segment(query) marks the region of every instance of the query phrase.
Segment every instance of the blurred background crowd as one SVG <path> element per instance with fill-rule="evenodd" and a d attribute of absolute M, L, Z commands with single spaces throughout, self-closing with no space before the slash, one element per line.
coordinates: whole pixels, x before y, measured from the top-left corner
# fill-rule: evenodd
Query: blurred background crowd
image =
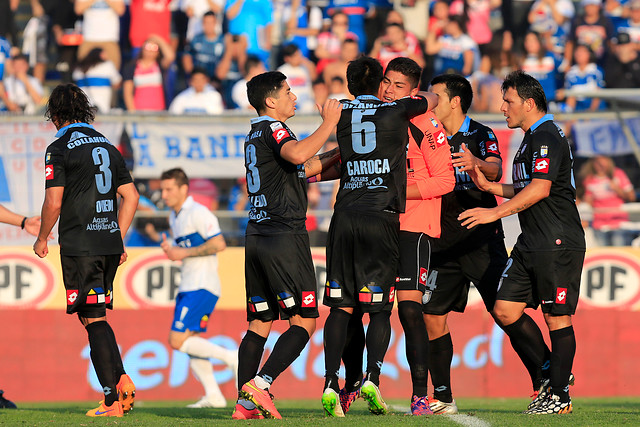
<path fill-rule="evenodd" d="M 0 110 L 8 114 L 33 114 L 41 112 L 51 88 L 61 82 L 74 82 L 84 89 L 101 113 L 126 112 L 213 115 L 252 110 L 246 98 L 246 82 L 264 70 L 282 70 L 296 96 L 298 113 L 311 113 L 329 97 L 350 98 L 345 79 L 347 63 L 363 54 L 378 58 L 383 66 L 397 56 L 410 57 L 423 66 L 422 87 L 426 89 L 433 75 L 450 72 L 466 75 L 475 90 L 471 113 L 499 113 L 501 103 L 500 80 L 513 69 L 522 69 L 541 81 L 552 112 L 593 112 L 608 109 L 606 99 L 572 96 L 569 89 L 640 88 L 640 0 L 227 0 L 0 0 Z M 636 163 L 601 156 L 579 161 L 579 197 L 599 212 L 589 222 L 601 244 L 629 244 L 638 232 L 615 232 L 617 223 L 628 221 L 628 214 L 619 206 L 636 200 L 640 174 Z M 242 180 L 222 182 L 195 179 L 191 192 L 202 195 L 210 209 L 246 210 L 247 200 Z M 334 184 L 310 186 L 310 207 L 331 210 Z M 153 181 L 139 182 L 145 201 L 140 209 L 163 209 Z M 151 220 L 139 226 L 141 244 L 160 239 Z M 310 227 L 324 228 L 326 220 L 310 218 Z"/>

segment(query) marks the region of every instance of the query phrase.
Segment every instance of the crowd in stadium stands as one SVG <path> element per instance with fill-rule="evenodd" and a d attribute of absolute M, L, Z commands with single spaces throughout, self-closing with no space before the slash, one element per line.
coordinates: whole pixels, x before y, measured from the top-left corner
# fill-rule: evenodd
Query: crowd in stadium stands
<path fill-rule="evenodd" d="M 299 99 L 300 112 L 310 111 L 327 96 L 349 96 L 343 81 L 347 62 L 363 53 L 376 58 L 384 65 L 397 56 L 408 56 L 424 67 L 423 87 L 433 75 L 452 71 L 469 77 L 475 88 L 474 112 L 498 112 L 500 102 L 498 81 L 509 71 L 518 67 L 535 76 L 542 84 L 554 111 L 596 111 L 607 107 L 602 100 L 563 95 L 565 89 L 640 86 L 640 0 L 322 0 L 0 0 L 0 71 L 3 75 L 0 110 L 33 113 L 44 105 L 47 87 L 61 81 L 73 81 L 87 91 L 102 113 L 116 107 L 130 111 L 170 111 L 174 113 L 218 114 L 223 110 L 250 108 L 243 93 L 246 78 L 267 69 L 284 71 Z"/>
<path fill-rule="evenodd" d="M 640 88 L 640 0 L 185 0 L 0 0 L 0 111 L 33 114 L 43 109 L 48 89 L 61 81 L 78 83 L 102 114 L 116 109 L 131 111 L 167 111 L 172 114 L 220 114 L 225 110 L 251 110 L 246 95 L 246 81 L 267 70 L 282 70 L 298 100 L 298 112 L 312 112 L 328 98 L 350 98 L 345 79 L 347 63 L 363 54 L 377 58 L 384 66 L 397 56 L 410 57 L 423 67 L 422 85 L 425 89 L 433 75 L 451 72 L 467 75 L 475 92 L 471 112 L 499 113 L 502 100 L 500 85 L 505 74 L 520 67 L 541 82 L 553 113 L 605 110 L 605 100 L 564 95 L 567 89 Z M 237 185 L 233 206 L 243 205 Z"/>

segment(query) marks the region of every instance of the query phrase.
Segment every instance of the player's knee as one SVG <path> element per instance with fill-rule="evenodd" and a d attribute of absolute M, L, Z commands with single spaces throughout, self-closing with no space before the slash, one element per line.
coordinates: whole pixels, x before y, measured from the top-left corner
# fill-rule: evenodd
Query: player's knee
<path fill-rule="evenodd" d="M 182 333 L 177 333 L 173 331 L 171 331 L 169 335 L 168 340 L 169 345 L 172 349 L 177 350 L 179 351 L 188 336 L 186 334 Z"/>
<path fill-rule="evenodd" d="M 511 324 L 518 320 L 522 313 L 513 312 L 515 311 L 511 309 L 512 308 L 499 303 L 496 303 L 492 312 L 492 315 L 497 323 L 501 326 L 506 326 Z"/>
<path fill-rule="evenodd" d="M 430 340 L 436 339 L 444 335 L 448 332 L 447 323 L 447 315 L 439 315 L 425 314 L 424 317 L 425 323 L 427 330 L 428 335 Z"/>

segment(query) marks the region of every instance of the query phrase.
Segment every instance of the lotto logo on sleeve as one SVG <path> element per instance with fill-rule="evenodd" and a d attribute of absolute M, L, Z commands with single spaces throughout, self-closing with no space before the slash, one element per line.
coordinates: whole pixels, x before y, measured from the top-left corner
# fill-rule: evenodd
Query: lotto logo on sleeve
<path fill-rule="evenodd" d="M 52 165 L 46 165 L 45 168 L 45 178 L 46 180 L 50 180 L 54 178 L 54 169 Z"/>
<path fill-rule="evenodd" d="M 73 305 L 77 299 L 78 297 L 78 290 L 68 290 L 66 291 L 67 297 L 67 305 Z"/>
<path fill-rule="evenodd" d="M 566 303 L 567 293 L 567 288 L 557 288 L 556 296 L 555 301 L 556 304 L 564 304 Z"/>
<path fill-rule="evenodd" d="M 488 151 L 494 154 L 499 154 L 498 145 L 497 143 L 493 142 L 487 145 L 487 151 Z"/>
<path fill-rule="evenodd" d="M 274 131 L 272 134 L 277 143 L 281 143 L 282 140 L 290 136 L 289 132 L 286 129 L 282 128 Z"/>
<path fill-rule="evenodd" d="M 538 158 L 540 159 L 536 159 L 534 168 L 535 172 L 544 173 L 548 173 L 549 171 L 550 160 L 546 158 Z"/>
<path fill-rule="evenodd" d="M 302 294 L 302 307 L 316 307 L 316 301 L 315 292 L 313 291 L 303 291 Z"/>

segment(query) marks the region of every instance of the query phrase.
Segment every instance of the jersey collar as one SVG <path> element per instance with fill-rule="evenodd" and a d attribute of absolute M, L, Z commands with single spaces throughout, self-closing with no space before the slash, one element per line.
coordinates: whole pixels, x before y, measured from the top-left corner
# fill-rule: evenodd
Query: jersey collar
<path fill-rule="evenodd" d="M 529 128 L 530 132 L 534 132 L 538 126 L 547 121 L 552 121 L 554 120 L 554 116 L 551 114 L 546 114 L 542 117 Z"/>
<path fill-rule="evenodd" d="M 375 100 L 380 101 L 379 98 L 373 95 L 360 95 L 355 98 L 355 100 Z"/>
<path fill-rule="evenodd" d="M 190 208 L 195 202 L 192 196 L 190 194 L 185 200 L 180 208 L 180 210 L 176 213 L 175 214 L 176 218 L 185 208 Z"/>
<path fill-rule="evenodd" d="M 68 129 L 78 127 L 87 127 L 95 130 L 95 129 L 92 125 L 85 123 L 72 123 L 58 130 L 58 132 L 54 136 L 58 138 L 61 137 L 65 134 Z"/>
<path fill-rule="evenodd" d="M 457 133 L 460 132 L 467 132 L 469 131 L 470 123 L 471 118 L 467 115 L 464 120 Z M 450 139 L 454 136 L 452 135 L 447 137 Z"/>
<path fill-rule="evenodd" d="M 263 115 L 255 118 L 252 118 L 250 122 L 251 122 L 252 125 L 258 123 L 262 121 L 277 121 L 274 118 L 267 115 Z"/>

